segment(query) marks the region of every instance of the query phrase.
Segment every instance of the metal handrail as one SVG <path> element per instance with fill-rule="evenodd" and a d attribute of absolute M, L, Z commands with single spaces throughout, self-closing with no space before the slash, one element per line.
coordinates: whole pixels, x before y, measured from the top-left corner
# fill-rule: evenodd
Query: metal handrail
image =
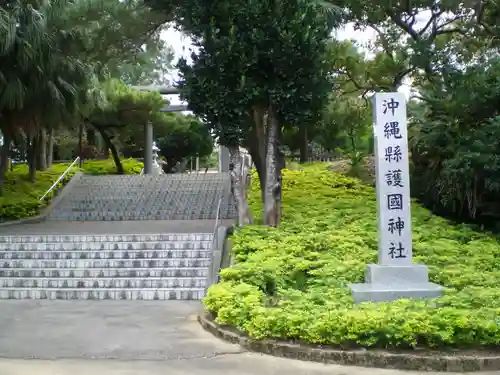
<path fill-rule="evenodd" d="M 215 236 L 219 223 L 220 210 L 222 201 L 223 198 L 220 198 L 218 204 L 216 214 L 216 216 L 214 228 L 214 236 Z"/>
<path fill-rule="evenodd" d="M 210 278 L 212 282 L 216 282 L 215 279 L 217 272 L 214 268 L 215 266 L 216 268 L 215 261 L 215 254 L 217 251 L 219 246 L 218 235 L 217 231 L 218 231 L 220 211 L 221 206 L 223 197 L 222 199 L 222 196 L 219 200 L 216 213 L 216 217 L 214 226 L 212 242 L 212 247 L 210 267 Z M 217 266 L 218 267 L 221 265 Z"/>
<path fill-rule="evenodd" d="M 67 174 L 72 168 L 80 159 L 79 155 L 64 172 L 56 181 L 46 192 L 40 199 L 41 202 L 51 191 L 52 191 Z"/>

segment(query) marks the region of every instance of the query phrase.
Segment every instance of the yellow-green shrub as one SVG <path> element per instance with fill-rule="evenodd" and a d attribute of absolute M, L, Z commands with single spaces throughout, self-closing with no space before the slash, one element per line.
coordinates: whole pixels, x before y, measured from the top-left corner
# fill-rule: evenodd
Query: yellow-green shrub
<path fill-rule="evenodd" d="M 27 165 L 15 165 L 13 171 L 7 171 L 4 181 L 4 194 L 0 198 L 0 222 L 7 221 L 16 220 L 38 215 L 41 209 L 49 203 L 55 193 L 65 185 L 78 170 L 78 167 L 73 168 L 51 193 L 42 201 L 39 200 L 52 185 L 61 176 L 71 163 L 63 163 L 61 164 L 55 164 L 49 169 L 37 172 L 35 184 L 30 182 L 28 176 L 28 169 Z M 95 160 L 90 161 L 85 161 L 82 170 L 85 173 L 97 175 L 116 173 L 116 167 L 112 160 Z M 134 159 L 126 159 L 122 161 L 126 174 L 139 174 L 144 164 Z"/>
<path fill-rule="evenodd" d="M 275 338 L 344 347 L 358 346 L 387 348 L 424 346 L 433 347 L 499 346 L 500 340 L 500 245 L 493 235 L 477 232 L 465 225 L 455 225 L 431 213 L 417 204 L 413 204 L 412 213 L 414 261 L 429 265 L 431 280 L 446 287 L 446 294 L 439 299 L 426 301 L 402 300 L 385 303 L 354 305 L 348 284 L 363 281 L 365 265 L 376 261 L 377 251 L 376 201 L 374 189 L 356 180 L 328 171 L 324 165 L 311 165 L 300 171 L 283 171 L 283 220 L 279 229 L 250 226 L 237 231 L 233 238 L 233 250 L 237 261 L 236 265 L 221 272 L 221 283 L 210 288 L 204 302 L 207 309 L 215 314 L 218 322 L 234 326 L 254 338 Z M 259 213 L 260 188 L 254 183 L 250 195 L 252 211 Z"/>
<path fill-rule="evenodd" d="M 114 162 L 111 158 L 106 160 L 99 160 L 85 161 L 83 167 L 83 171 L 87 174 L 95 175 L 116 174 L 116 167 Z M 143 167 L 143 163 L 136 160 L 132 158 L 121 160 L 121 162 L 123 167 L 126 174 L 139 174 Z"/>

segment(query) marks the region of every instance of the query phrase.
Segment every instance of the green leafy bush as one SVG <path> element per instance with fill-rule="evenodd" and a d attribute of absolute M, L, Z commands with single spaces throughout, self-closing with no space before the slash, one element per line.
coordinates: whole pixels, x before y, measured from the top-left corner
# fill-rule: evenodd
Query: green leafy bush
<path fill-rule="evenodd" d="M 112 159 L 108 159 L 106 160 L 99 160 L 85 161 L 83 167 L 83 171 L 87 174 L 95 175 L 99 175 L 116 174 L 116 167 Z M 137 159 L 130 158 L 122 160 L 122 164 L 126 174 L 139 174 L 143 167 L 143 163 L 136 160 Z"/>
<path fill-rule="evenodd" d="M 233 249 L 237 263 L 221 272 L 221 282 L 211 287 L 204 302 L 207 309 L 215 314 L 219 323 L 231 325 L 254 338 L 274 338 L 345 347 L 409 348 L 420 346 L 435 348 L 478 346 L 498 346 L 500 342 L 500 245 L 494 236 L 479 233 L 464 225 L 454 225 L 414 203 L 412 215 L 414 252 L 414 261 L 429 265 L 431 280 L 446 287 L 445 295 L 438 299 L 421 301 L 405 299 L 391 302 L 354 304 L 348 284 L 363 281 L 366 264 L 376 262 L 377 249 L 376 200 L 374 189 L 356 180 L 328 171 L 325 166 L 306 166 L 302 171 L 283 171 L 283 221 L 279 229 L 249 226 L 237 231 L 233 238 Z M 260 195 L 257 184 L 253 184 L 251 193 L 252 209 L 258 213 Z"/>
<path fill-rule="evenodd" d="M 77 167 L 73 168 L 51 193 L 42 201 L 39 200 L 52 185 L 61 176 L 71 163 L 63 163 L 59 164 L 54 164 L 52 168 L 42 171 L 37 172 L 35 184 L 30 182 L 28 176 L 28 169 L 27 165 L 16 165 L 13 171 L 7 171 L 4 182 L 4 194 L 0 198 L 0 222 L 16 220 L 38 215 L 41 209 L 49 203 L 53 197 L 71 178 L 78 171 Z M 116 168 L 112 160 L 99 160 L 97 161 L 85 161 L 82 171 L 89 174 L 97 175 L 112 174 L 116 173 Z M 133 159 L 124 159 L 122 163 L 127 174 L 139 174 L 144 164 Z"/>
<path fill-rule="evenodd" d="M 426 100 L 419 102 L 420 112 L 411 117 L 418 121 L 410 128 L 409 141 L 413 168 L 411 180 L 413 195 L 433 211 L 459 220 L 477 223 L 496 230 L 500 228 L 500 108 L 498 104 L 500 97 L 500 58 L 497 57 L 468 65 L 467 69 L 452 71 L 444 86 L 437 85 L 425 93 Z"/>

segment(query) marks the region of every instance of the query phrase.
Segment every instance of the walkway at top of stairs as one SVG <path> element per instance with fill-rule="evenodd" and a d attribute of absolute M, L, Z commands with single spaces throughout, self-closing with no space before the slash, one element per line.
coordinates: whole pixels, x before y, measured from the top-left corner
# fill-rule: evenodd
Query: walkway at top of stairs
<path fill-rule="evenodd" d="M 75 235 L 84 234 L 97 235 L 101 234 L 105 235 L 134 234 L 151 234 L 174 233 L 212 233 L 214 229 L 215 220 L 141 220 L 137 221 L 100 221 L 76 222 L 46 221 L 38 223 L 16 224 L 5 226 L 0 226 L 0 236 L 11 235 L 41 235 L 45 234 L 64 235 Z M 219 225 L 228 227 L 234 223 L 234 220 L 220 220 Z"/>

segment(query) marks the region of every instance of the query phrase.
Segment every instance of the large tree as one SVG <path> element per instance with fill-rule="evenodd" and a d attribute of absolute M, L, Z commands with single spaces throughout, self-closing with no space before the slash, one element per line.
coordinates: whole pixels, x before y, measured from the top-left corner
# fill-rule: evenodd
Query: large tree
<path fill-rule="evenodd" d="M 409 129 L 412 166 L 412 193 L 431 208 L 452 217 L 464 220 L 474 220 L 489 224 L 498 220 L 495 209 L 498 205 L 498 162 L 500 151 L 497 143 L 498 121 L 497 105 L 498 97 L 498 3 L 489 1 L 469 2 L 450 1 L 384 2 L 370 3 L 353 0 L 345 0 L 342 4 L 347 11 L 348 20 L 353 22 L 356 28 L 370 28 L 375 30 L 376 40 L 368 45 L 369 57 L 358 52 L 354 41 L 336 43 L 334 70 L 337 77 L 342 77 L 341 86 L 365 96 L 377 91 L 391 91 L 399 88 L 405 77 L 410 77 L 418 101 L 409 101 Z"/>
<path fill-rule="evenodd" d="M 0 113 L 2 117 L 1 128 L 4 138 L 4 146 L 0 171 L 0 180 L 2 182 L 11 141 L 19 132 L 23 132 L 27 138 L 31 180 L 35 179 L 35 172 L 40 146 L 44 139 L 43 134 L 52 122 L 62 121 L 73 115 L 76 110 L 90 73 L 90 65 L 78 59 L 77 47 L 83 36 L 76 30 L 71 30 L 68 21 L 65 2 L 34 2 L 27 4 L 21 1 L 13 1 L 0 9 L 0 27 L 4 36 L 3 42 L 0 46 L 0 54 L 2 58 L 0 64 Z"/>
<path fill-rule="evenodd" d="M 163 99 L 158 93 L 152 92 L 135 90 L 118 80 L 109 80 L 101 84 L 101 91 L 104 95 L 101 102 L 89 109 L 83 118 L 84 122 L 98 131 L 111 154 L 115 162 L 118 174 L 123 174 L 124 170 L 121 163 L 117 145 L 115 139 L 118 139 L 120 133 L 130 127 L 143 130 L 146 123 L 152 120 L 156 114 L 163 106 Z"/>
<path fill-rule="evenodd" d="M 0 4 L 0 33 L 3 37 L 0 46 L 0 115 L 2 119 L 0 129 L 4 139 L 0 169 L 0 192 L 12 141 L 16 140 L 27 145 L 31 179 L 35 178 L 35 168 L 43 169 L 51 159 L 53 132 L 62 126 L 75 127 L 81 123 L 81 112 L 93 107 L 95 98 L 102 95 L 94 95 L 95 82 L 117 72 L 112 66 L 132 64 L 147 51 L 152 55 L 159 43 L 159 32 L 168 16 L 149 11 L 139 0 L 84 0 L 76 2 L 68 0 L 45 1 L 41 0 L 28 1 L 14 0 Z"/>
<path fill-rule="evenodd" d="M 413 1 L 399 0 L 385 0 L 378 2 L 369 2 L 358 0 L 344 0 L 334 3 L 345 10 L 345 20 L 353 26 L 355 30 L 372 30 L 376 38 L 363 46 L 375 56 L 366 67 L 358 65 L 353 58 L 341 69 L 361 90 L 372 91 L 395 91 L 407 80 L 412 80 L 416 83 L 430 80 L 437 84 L 441 84 L 443 80 L 443 72 L 449 65 L 466 64 L 496 48 L 498 43 L 496 35 L 498 17 L 497 13 L 498 5 L 491 1 L 465 2 L 456 0 L 446 1 L 424 0 Z M 359 71 L 364 71 L 366 76 L 359 76 Z"/>
<path fill-rule="evenodd" d="M 318 120 L 331 88 L 328 65 L 325 59 L 328 39 L 335 23 L 335 15 L 313 1 L 295 0 L 286 2 L 265 0 L 220 2 L 208 2 L 197 0 L 174 3 L 174 18 L 181 29 L 192 37 L 196 50 L 192 55 L 193 64 L 180 61 L 182 97 L 187 100 L 192 111 L 210 125 L 220 144 L 227 146 L 231 152 L 233 189 L 238 206 L 240 224 L 248 223 L 250 219 L 245 194 L 245 172 L 239 152 L 240 144 L 249 149 L 258 172 L 264 203 L 264 223 L 278 226 L 280 208 L 282 159 L 279 148 L 282 130 L 286 126 L 304 127 Z M 157 10 L 166 2 L 154 1 Z"/>

